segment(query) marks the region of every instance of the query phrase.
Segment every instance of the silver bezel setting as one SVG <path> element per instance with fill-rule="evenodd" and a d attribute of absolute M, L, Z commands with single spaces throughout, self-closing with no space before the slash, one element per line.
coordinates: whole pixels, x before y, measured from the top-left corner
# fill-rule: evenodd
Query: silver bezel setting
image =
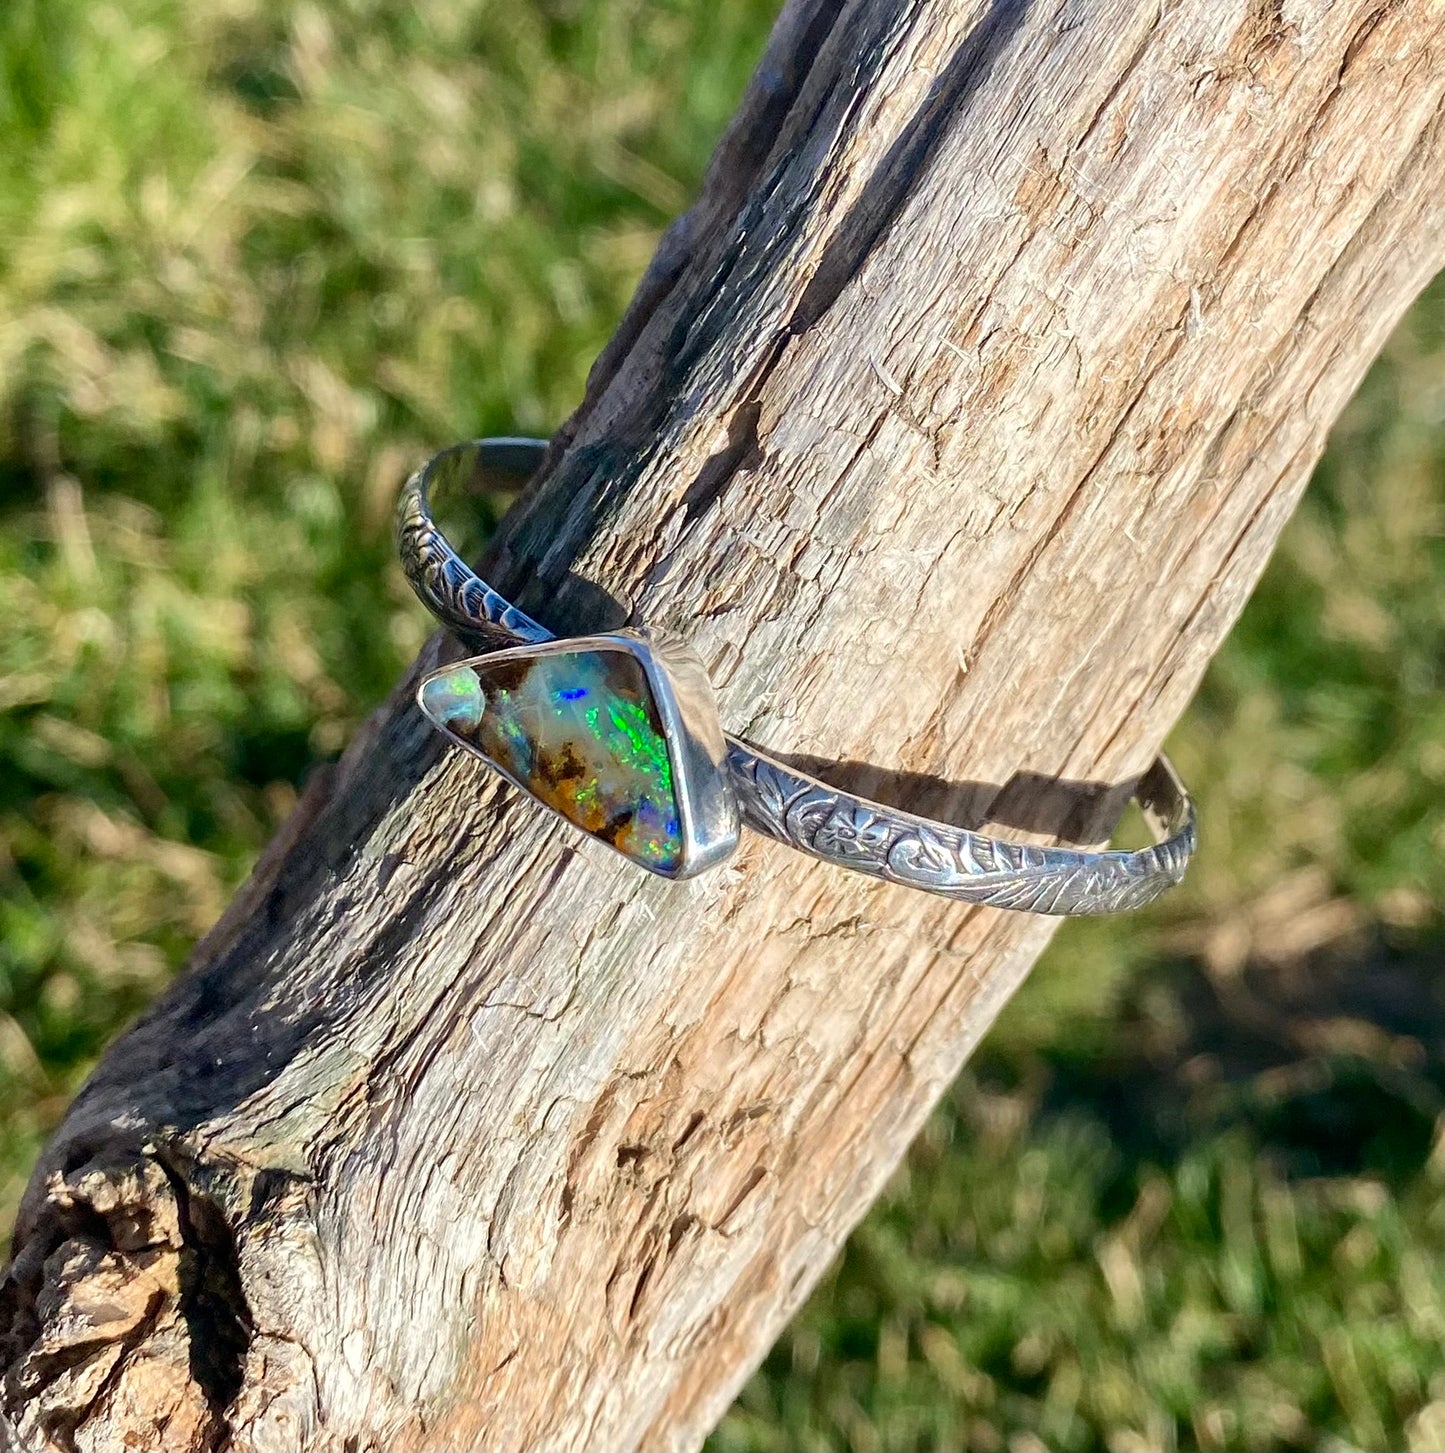
<path fill-rule="evenodd" d="M 702 662 L 682 640 L 625 628 L 616 632 L 529 644 L 460 659 L 423 676 L 416 690 L 417 703 L 434 727 L 579 833 L 577 826 L 540 798 L 523 782 L 450 727 L 439 722 L 422 706 L 422 693 L 428 682 L 465 666 L 491 666 L 511 660 L 534 660 L 545 656 L 603 650 L 621 650 L 639 663 L 653 692 L 672 767 L 679 817 L 681 852 L 677 866 L 663 869 L 632 857 L 598 837 L 582 833 L 632 864 L 674 881 L 693 877 L 726 859 L 736 848 L 740 833 L 739 811 L 727 769 L 727 748 L 711 686 Z"/>

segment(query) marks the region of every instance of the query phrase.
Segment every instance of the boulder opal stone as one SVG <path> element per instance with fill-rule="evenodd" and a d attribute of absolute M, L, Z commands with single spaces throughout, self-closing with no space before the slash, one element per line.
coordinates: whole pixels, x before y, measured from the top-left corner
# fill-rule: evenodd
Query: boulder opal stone
<path fill-rule="evenodd" d="M 683 844 L 672 763 L 651 684 L 639 660 L 622 648 L 592 648 L 471 660 L 425 680 L 418 699 L 427 717 L 573 824 L 648 867 L 670 873 L 682 863 Z"/>

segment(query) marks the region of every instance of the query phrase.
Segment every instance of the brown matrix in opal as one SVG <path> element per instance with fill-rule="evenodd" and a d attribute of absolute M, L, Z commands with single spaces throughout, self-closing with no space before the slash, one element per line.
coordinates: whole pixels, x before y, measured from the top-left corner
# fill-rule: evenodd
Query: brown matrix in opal
<path fill-rule="evenodd" d="M 478 658 L 430 678 L 422 687 L 419 704 L 432 721 L 472 747 L 522 787 L 578 827 L 649 867 L 671 872 L 682 863 L 683 843 L 673 767 L 653 692 L 641 663 L 623 648 L 590 648 L 497 659 Z"/>

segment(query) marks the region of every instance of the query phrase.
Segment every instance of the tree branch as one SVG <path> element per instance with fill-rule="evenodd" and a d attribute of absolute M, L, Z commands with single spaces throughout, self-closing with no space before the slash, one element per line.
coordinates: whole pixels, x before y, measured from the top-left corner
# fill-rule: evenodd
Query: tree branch
<path fill-rule="evenodd" d="M 671 232 L 544 474 L 508 519 L 492 551 L 491 577 L 555 630 L 600 629 L 626 614 L 685 633 L 709 664 L 728 726 L 772 749 L 877 763 L 903 804 L 1103 836 L 1119 795 L 1067 787 L 1126 783 L 1147 764 L 1248 595 L 1338 412 L 1404 307 L 1443 261 L 1445 18 L 1437 6 L 1376 0 L 917 0 L 790 4 L 696 206 Z M 318 787 L 174 988 L 108 1053 L 36 1167 L 0 1299 L 5 1409 L 26 1448 L 695 1447 L 821 1272 L 1050 933 L 1045 921 L 940 903 L 747 839 L 734 870 L 674 888 L 577 839 L 434 736 L 410 705 L 408 680 Z"/>

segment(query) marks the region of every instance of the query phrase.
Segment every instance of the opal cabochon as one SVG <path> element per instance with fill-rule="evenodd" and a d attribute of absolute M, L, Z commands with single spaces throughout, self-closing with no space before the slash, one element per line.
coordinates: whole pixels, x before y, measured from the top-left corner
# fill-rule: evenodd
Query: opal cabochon
<path fill-rule="evenodd" d="M 580 829 L 653 871 L 672 876 L 682 870 L 685 848 L 678 777 L 653 682 L 643 660 L 624 644 L 595 641 L 575 649 L 555 646 L 509 651 L 460 663 L 424 679 L 418 693 L 419 706 L 435 725 L 482 757 L 520 787 Z"/>

